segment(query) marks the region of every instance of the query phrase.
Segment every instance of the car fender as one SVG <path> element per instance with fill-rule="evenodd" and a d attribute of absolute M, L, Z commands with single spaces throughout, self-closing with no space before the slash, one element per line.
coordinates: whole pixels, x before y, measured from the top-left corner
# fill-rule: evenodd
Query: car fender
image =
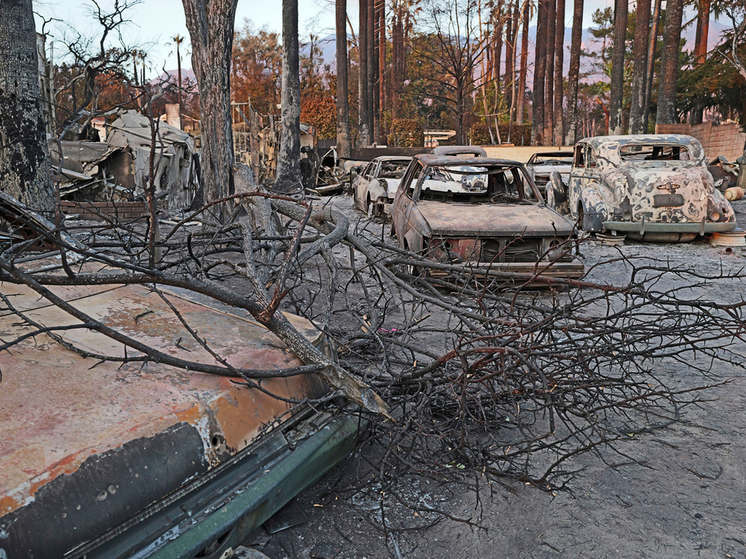
<path fill-rule="evenodd" d="M 583 219 L 579 226 L 585 231 L 592 232 L 601 232 L 604 228 L 603 223 L 606 219 L 607 211 L 606 204 L 603 199 L 595 188 L 586 188 L 581 193 L 578 204 L 580 212 L 581 208 Z"/>
<path fill-rule="evenodd" d="M 387 199 L 388 197 L 387 189 L 386 191 L 381 184 L 381 179 L 374 179 L 369 181 L 367 191 L 367 196 L 372 203 L 376 203 L 380 198 Z"/>

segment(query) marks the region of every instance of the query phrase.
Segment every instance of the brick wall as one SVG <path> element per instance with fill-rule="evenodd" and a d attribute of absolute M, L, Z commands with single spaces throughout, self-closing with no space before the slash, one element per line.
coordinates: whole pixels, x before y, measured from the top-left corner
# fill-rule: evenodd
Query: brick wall
<path fill-rule="evenodd" d="M 665 125 L 656 125 L 656 133 L 663 134 L 688 134 L 698 139 L 703 146 L 707 159 L 709 160 L 719 155 L 724 156 L 730 163 L 744 153 L 744 147 L 746 143 L 746 134 L 742 132 L 739 124 L 731 123 L 720 125 L 714 125 L 710 122 L 698 125 L 681 124 Z"/>
<path fill-rule="evenodd" d="M 108 216 L 113 219 L 123 222 L 129 222 L 146 218 L 148 213 L 147 208 L 144 202 L 128 202 L 124 201 L 116 202 L 76 202 L 65 200 L 61 200 L 61 209 L 64 214 L 69 215 L 76 214 L 80 219 L 99 220 L 104 220 L 104 216 Z M 159 208 L 164 209 L 164 204 L 159 203 Z"/>

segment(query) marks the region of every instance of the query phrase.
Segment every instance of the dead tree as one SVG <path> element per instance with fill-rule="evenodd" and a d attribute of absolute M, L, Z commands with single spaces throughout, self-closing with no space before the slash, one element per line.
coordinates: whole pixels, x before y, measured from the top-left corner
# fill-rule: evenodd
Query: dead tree
<path fill-rule="evenodd" d="M 10 194 L 36 210 L 52 217 L 55 206 L 55 196 L 50 173 L 49 159 L 40 99 L 35 29 L 31 1 L 25 0 L 5 6 L 3 15 L 0 19 L 0 50 L 4 53 L 0 60 L 0 190 Z"/>

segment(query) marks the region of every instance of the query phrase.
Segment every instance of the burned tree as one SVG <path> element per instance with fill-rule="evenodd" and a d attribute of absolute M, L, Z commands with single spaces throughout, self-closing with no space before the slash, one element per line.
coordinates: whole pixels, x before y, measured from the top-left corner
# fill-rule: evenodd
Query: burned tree
<path fill-rule="evenodd" d="M 51 216 L 56 206 L 54 190 L 51 179 L 48 153 L 41 107 L 35 31 L 31 0 L 25 0 L 6 5 L 0 21 L 0 50 L 3 54 L 0 61 L 0 190 L 16 198 L 36 211 Z"/>
<path fill-rule="evenodd" d="M 233 154 L 230 103 L 230 70 L 235 13 L 237 0 L 182 0 L 192 46 L 192 64 L 199 87 L 201 124 L 202 133 L 205 138 L 200 155 L 202 187 L 204 191 L 204 200 L 210 202 L 234 193 L 232 171 L 234 160 Z"/>

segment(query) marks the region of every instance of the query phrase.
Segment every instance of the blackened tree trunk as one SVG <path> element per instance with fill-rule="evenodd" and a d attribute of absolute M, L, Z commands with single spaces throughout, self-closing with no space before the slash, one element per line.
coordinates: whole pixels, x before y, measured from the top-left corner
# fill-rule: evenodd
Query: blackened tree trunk
<path fill-rule="evenodd" d="M 663 41 L 663 51 L 661 61 L 661 72 L 658 95 L 656 124 L 673 124 L 677 122 L 677 117 L 675 107 L 677 74 L 679 65 L 678 60 L 683 10 L 683 0 L 667 0 Z"/>
<path fill-rule="evenodd" d="M 615 7 L 612 59 L 610 90 L 610 111 L 609 134 L 616 135 L 623 133 L 624 62 L 626 47 L 626 35 L 628 0 L 616 0 Z"/>
<path fill-rule="evenodd" d="M 578 141 L 577 126 L 577 103 L 582 32 L 584 0 L 574 0 L 573 17 L 573 23 L 571 35 L 571 43 L 568 78 L 568 128 L 565 145 L 573 145 Z"/>
<path fill-rule="evenodd" d="M 235 13 L 237 0 L 182 0 L 192 46 L 192 64 L 199 87 L 202 143 L 200 155 L 201 179 L 205 202 L 210 202 L 234 193 L 233 175 L 234 155 L 233 151 L 230 104 L 230 71 Z"/>
<path fill-rule="evenodd" d="M 644 116 L 645 112 L 645 91 L 647 71 L 647 55 L 650 19 L 650 0 L 638 0 L 636 11 L 636 24 L 633 51 L 634 69 L 631 90 L 631 100 L 629 134 L 640 134 L 645 132 Z"/>
<path fill-rule="evenodd" d="M 556 0 L 548 0 L 547 5 L 546 61 L 546 66 L 545 77 L 546 81 L 545 90 L 544 117 L 544 137 L 546 145 L 551 145 L 553 140 L 553 128 L 554 76 L 555 42 L 556 20 Z"/>
<path fill-rule="evenodd" d="M 648 46 L 647 59 L 647 71 L 645 97 L 644 128 L 646 132 L 648 130 L 650 114 L 650 108 L 652 97 L 652 88 L 655 65 L 655 57 L 657 46 L 657 38 L 659 30 L 659 24 L 662 0 L 655 0 L 655 6 L 652 18 L 650 34 L 650 38 Z"/>
<path fill-rule="evenodd" d="M 543 134 L 544 128 L 544 83 L 546 72 L 546 35 L 547 13 L 546 0 L 538 0 L 537 11 L 537 22 L 533 93 L 532 114 L 532 121 L 531 140 L 533 145 L 544 145 L 544 138 Z"/>
<path fill-rule="evenodd" d="M 358 139 L 360 147 L 368 147 L 371 143 L 371 135 L 372 131 L 369 126 L 371 115 L 369 114 L 371 89 L 368 79 L 369 75 L 368 68 L 369 63 L 368 52 L 368 3 L 374 0 L 359 0 L 359 70 L 358 121 L 359 125 L 358 134 Z"/>
<path fill-rule="evenodd" d="M 56 206 L 54 190 L 50 174 L 50 165 L 40 98 L 36 37 L 31 0 L 2 1 L 2 14 L 0 24 L 0 190 L 48 218 L 52 217 Z"/>
<path fill-rule="evenodd" d="M 494 12 L 493 55 L 493 77 L 496 91 L 500 88 L 499 84 L 501 76 L 501 67 L 503 40 L 503 28 L 504 20 L 502 11 L 503 9 L 503 0 L 498 0 L 498 2 Z"/>
<path fill-rule="evenodd" d="M 300 162 L 300 78 L 298 32 L 298 0 L 283 0 L 283 55 L 281 105 L 281 124 L 280 147 L 277 158 L 277 170 L 275 183 L 273 189 L 278 192 L 287 193 L 294 192 L 302 189 Z"/>
<path fill-rule="evenodd" d="M 530 18 L 530 0 L 525 0 L 523 10 L 522 34 L 520 64 L 519 74 L 518 93 L 519 99 L 517 113 L 517 124 L 523 125 L 524 121 L 526 83 L 527 79 L 528 53 L 529 26 Z"/>
<path fill-rule="evenodd" d="M 565 28 L 564 24 L 565 18 L 565 0 L 557 0 L 556 9 L 555 52 L 554 83 L 554 132 L 553 145 L 562 145 L 564 137 L 563 102 L 564 93 L 563 89 L 564 43 Z"/>
<path fill-rule="evenodd" d="M 347 66 L 347 43 L 346 20 L 346 0 L 336 0 L 336 51 L 337 73 L 337 98 L 336 102 L 337 116 L 337 151 L 339 156 L 348 158 L 350 154 L 349 109 L 348 77 Z"/>

